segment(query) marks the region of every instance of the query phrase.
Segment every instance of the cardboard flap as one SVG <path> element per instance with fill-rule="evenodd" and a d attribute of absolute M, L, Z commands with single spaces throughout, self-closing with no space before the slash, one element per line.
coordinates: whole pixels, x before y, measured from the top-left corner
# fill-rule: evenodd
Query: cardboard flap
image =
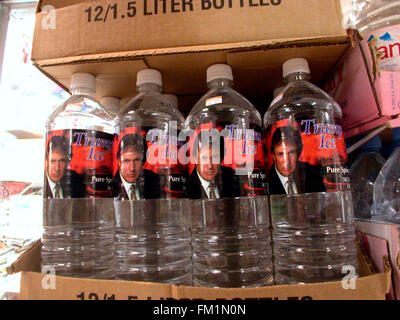
<path fill-rule="evenodd" d="M 25 252 L 20 255 L 16 261 L 12 263 L 9 267 L 6 268 L 7 274 L 12 274 L 17 273 L 23 271 L 33 271 L 40 272 L 41 258 L 40 253 L 41 255 L 41 248 L 42 244 L 40 238 L 30 246 Z"/>
<path fill-rule="evenodd" d="M 349 300 L 370 299 L 384 299 L 390 288 L 391 282 L 391 268 L 386 258 L 386 273 L 372 274 L 368 266 L 368 260 L 360 251 L 358 256 L 361 276 L 349 282 L 345 278 L 341 281 L 306 284 L 270 286 L 255 288 L 241 288 L 237 289 L 223 288 L 212 288 L 180 286 L 132 281 L 83 279 L 66 277 L 27 271 L 36 269 L 40 267 L 40 250 L 41 244 L 38 240 L 31 248 L 22 255 L 11 267 L 14 272 L 22 271 L 21 276 L 21 290 L 20 299 L 40 299 L 95 300 L 118 299 L 126 300 L 130 299 L 139 300 L 192 299 L 201 299 L 206 300 L 223 299 L 227 300 L 238 299 L 284 300 L 291 299 L 301 300 L 314 299 L 344 299 Z"/>
<path fill-rule="evenodd" d="M 168 300 L 172 299 L 181 300 L 211 300 L 220 299 L 224 300 L 243 299 L 270 300 L 321 300 L 333 299 L 337 300 L 384 299 L 390 287 L 390 274 L 376 274 L 355 279 L 352 285 L 340 281 L 321 283 L 273 286 L 254 288 L 241 288 L 237 289 L 221 288 L 211 288 L 167 285 L 163 284 L 128 281 L 96 280 L 62 277 L 30 272 L 21 272 L 21 290 L 20 299 L 24 299 L 91 300 L 105 300 L 109 299 L 122 300 Z"/>
<path fill-rule="evenodd" d="M 307 2 L 292 0 L 270 2 L 228 1 L 206 1 L 202 0 L 184 1 L 164 1 L 163 5 L 157 1 L 99 0 L 95 1 L 73 0 L 41 0 L 38 9 L 32 53 L 34 61 L 56 58 L 100 53 L 127 52 L 136 50 L 208 45 L 230 44 L 245 41 L 304 39 L 304 38 L 346 36 L 346 31 L 342 26 L 342 16 L 339 0 L 307 0 Z M 46 6 L 55 8 L 55 12 L 41 11 Z"/>

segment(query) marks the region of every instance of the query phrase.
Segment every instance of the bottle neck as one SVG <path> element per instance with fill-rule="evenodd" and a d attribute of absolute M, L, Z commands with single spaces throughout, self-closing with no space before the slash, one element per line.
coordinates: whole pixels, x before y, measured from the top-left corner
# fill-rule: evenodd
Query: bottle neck
<path fill-rule="evenodd" d="M 224 88 L 231 87 L 233 82 L 231 81 L 233 80 L 225 79 L 214 79 L 208 83 L 208 87 L 211 89 Z"/>
<path fill-rule="evenodd" d="M 152 83 L 143 83 L 137 87 L 138 92 L 142 93 L 145 92 L 156 92 L 161 93 L 162 89 L 162 87 L 156 84 Z"/>
<path fill-rule="evenodd" d="M 301 72 L 295 72 L 297 73 L 292 73 L 288 75 L 284 78 L 284 82 L 287 83 L 296 82 L 294 81 L 308 80 L 310 79 L 310 75 L 309 73 Z"/>
<path fill-rule="evenodd" d="M 87 95 L 93 97 L 95 92 L 95 91 L 92 90 L 87 88 L 72 88 L 71 91 L 72 95 Z"/>

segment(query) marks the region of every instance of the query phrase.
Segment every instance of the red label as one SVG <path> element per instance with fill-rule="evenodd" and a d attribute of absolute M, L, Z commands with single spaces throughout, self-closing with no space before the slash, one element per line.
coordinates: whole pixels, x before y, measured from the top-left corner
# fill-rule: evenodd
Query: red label
<path fill-rule="evenodd" d="M 304 119 L 297 122 L 287 119 L 278 121 L 272 126 L 269 127 L 266 133 L 265 140 L 266 148 L 268 153 L 267 160 L 267 169 L 269 173 L 269 194 L 302 193 L 347 190 L 349 186 L 348 170 L 346 166 L 347 160 L 346 148 L 341 126 L 336 124 L 319 123 L 316 119 Z"/>
<path fill-rule="evenodd" d="M 249 129 L 243 129 L 234 124 L 227 124 L 221 123 L 216 125 L 212 123 L 206 123 L 198 127 L 192 135 L 189 143 L 190 157 L 189 170 L 190 178 L 188 188 L 188 196 L 192 199 L 234 197 L 245 196 L 264 195 L 266 190 L 265 185 L 264 161 L 261 131 L 259 128 Z"/>
<path fill-rule="evenodd" d="M 107 133 L 91 130 L 80 130 L 73 129 L 69 130 L 60 130 L 48 132 L 46 138 L 45 175 L 45 184 L 44 197 L 49 198 L 79 198 L 102 197 L 111 197 L 113 188 L 112 179 L 112 157 L 113 135 Z"/>
<path fill-rule="evenodd" d="M 114 178 L 115 196 L 121 199 L 136 199 L 181 198 L 185 197 L 186 181 L 186 174 L 185 167 L 180 163 L 178 158 L 179 148 L 177 134 L 168 134 L 159 129 L 153 128 L 145 128 L 129 127 L 122 130 L 119 136 L 117 136 L 114 142 Z"/>

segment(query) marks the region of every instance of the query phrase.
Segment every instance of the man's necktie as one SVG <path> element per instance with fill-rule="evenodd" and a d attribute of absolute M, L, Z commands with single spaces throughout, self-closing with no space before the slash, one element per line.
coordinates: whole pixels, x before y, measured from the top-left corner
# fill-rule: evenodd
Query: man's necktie
<path fill-rule="evenodd" d="M 287 187 L 288 193 L 289 194 L 294 194 L 293 185 L 293 179 L 291 175 L 288 178 L 287 183 L 288 189 Z"/>
<path fill-rule="evenodd" d="M 135 189 L 136 185 L 135 187 L 135 184 L 132 184 L 130 188 L 130 199 L 133 200 L 137 200 Z"/>
<path fill-rule="evenodd" d="M 56 184 L 55 187 L 55 194 L 54 198 L 56 199 L 60 199 L 61 197 L 60 192 L 60 188 L 59 184 Z"/>
<path fill-rule="evenodd" d="M 208 185 L 210 186 L 208 187 L 210 191 L 209 194 L 209 198 L 212 199 L 216 199 L 215 188 L 214 182 L 212 182 Z"/>

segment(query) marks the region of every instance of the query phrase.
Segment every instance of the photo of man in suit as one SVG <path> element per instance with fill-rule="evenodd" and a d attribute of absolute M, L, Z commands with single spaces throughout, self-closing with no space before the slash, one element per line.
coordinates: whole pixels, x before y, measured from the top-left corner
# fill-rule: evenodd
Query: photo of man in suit
<path fill-rule="evenodd" d="M 72 156 L 67 138 L 63 136 L 54 136 L 49 140 L 46 151 L 45 166 L 46 171 L 45 178 L 45 189 L 44 194 L 45 198 L 59 199 L 68 198 L 81 198 L 86 197 L 85 186 L 81 175 L 74 171 L 67 168 Z"/>
<path fill-rule="evenodd" d="M 272 137 L 271 148 L 272 157 L 274 162 L 269 172 L 269 194 L 293 194 L 315 192 L 325 192 L 326 188 L 323 182 L 322 167 L 318 166 L 314 166 L 306 162 L 302 162 L 298 160 L 302 152 L 303 148 L 302 138 L 298 129 L 291 126 L 284 126 L 276 129 Z"/>
<path fill-rule="evenodd" d="M 133 200 L 156 199 L 161 197 L 160 182 L 160 177 L 150 170 L 143 170 L 145 149 L 145 142 L 139 134 L 127 134 L 122 139 L 119 145 L 117 156 L 118 170 L 114 178 L 114 187 L 117 199 Z"/>
<path fill-rule="evenodd" d="M 219 152 L 213 153 L 212 144 L 207 144 L 204 148 L 199 141 L 199 143 L 196 151 L 197 163 L 196 167 L 192 172 L 190 180 L 191 184 L 189 188 L 191 191 L 191 198 L 200 199 L 216 199 L 220 198 L 220 191 L 217 184 L 216 178 L 219 172 L 220 168 L 220 156 Z"/>
<path fill-rule="evenodd" d="M 235 197 L 240 196 L 240 177 L 236 175 L 233 169 L 229 167 L 221 165 L 225 148 L 223 137 L 220 140 L 220 147 L 214 147 L 211 137 L 207 142 L 201 141 L 199 134 L 194 143 L 193 152 L 193 156 L 196 161 L 196 165 L 191 174 L 187 188 L 188 192 L 188 197 L 192 199 L 216 199 L 228 197 Z"/>

